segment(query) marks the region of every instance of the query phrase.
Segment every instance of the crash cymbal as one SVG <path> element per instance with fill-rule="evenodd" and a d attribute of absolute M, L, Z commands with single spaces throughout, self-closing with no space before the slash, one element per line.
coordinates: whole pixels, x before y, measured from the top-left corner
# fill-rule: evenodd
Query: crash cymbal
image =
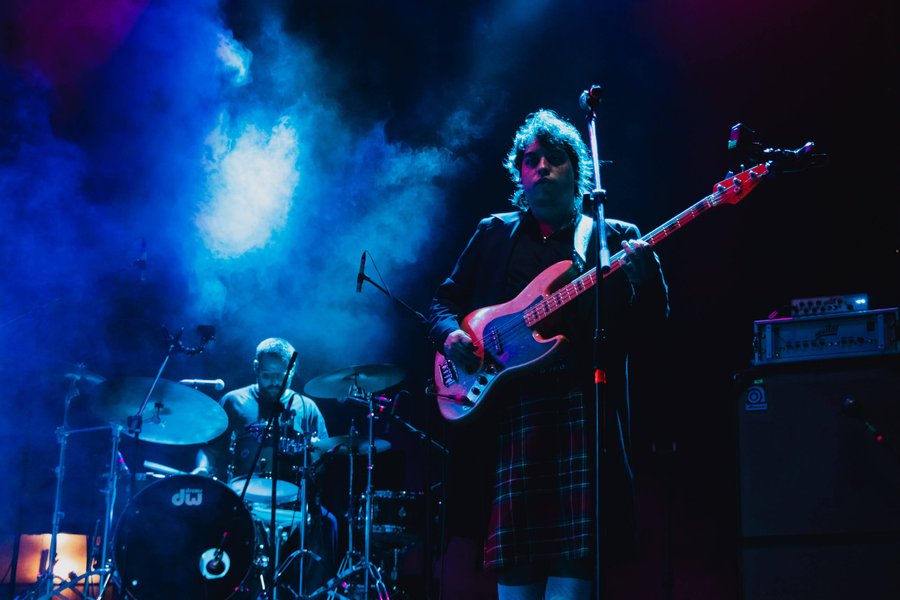
<path fill-rule="evenodd" d="M 355 387 L 371 393 L 381 391 L 401 382 L 405 376 L 403 369 L 397 366 L 388 364 L 371 364 L 354 366 L 327 374 L 319 376 L 308 381 L 304 389 L 305 394 L 314 398 L 329 399 L 335 399 L 347 397 Z"/>
<path fill-rule="evenodd" d="M 345 435 L 331 437 L 319 440 L 314 445 L 314 449 L 319 452 L 324 453 L 332 452 L 338 454 L 349 455 L 367 454 L 369 443 L 367 436 L 351 436 Z M 373 442 L 374 446 L 374 453 L 380 453 L 389 450 L 391 446 L 389 442 L 383 439 L 375 438 Z"/>
<path fill-rule="evenodd" d="M 102 376 L 90 373 L 66 373 L 64 378 L 69 381 L 73 380 L 78 381 L 83 381 L 92 384 L 99 384 L 104 382 L 107 380 Z"/>
<path fill-rule="evenodd" d="M 99 384 L 105 382 L 106 380 L 103 376 L 92 373 L 86 370 L 84 365 L 75 365 L 70 372 L 65 373 L 64 378 L 69 381 L 84 381 L 91 384 Z"/>
<path fill-rule="evenodd" d="M 142 424 L 139 439 L 162 444 L 183 445 L 204 443 L 218 436 L 227 429 L 228 419 L 224 409 L 213 399 L 195 389 L 167 380 L 159 379 L 142 415 Z M 124 426 L 126 435 L 134 435 L 127 430 L 128 419 L 138 411 L 154 379 L 141 377 L 130 377 L 106 383 L 102 391 L 90 405 L 89 409 L 96 417 Z"/>

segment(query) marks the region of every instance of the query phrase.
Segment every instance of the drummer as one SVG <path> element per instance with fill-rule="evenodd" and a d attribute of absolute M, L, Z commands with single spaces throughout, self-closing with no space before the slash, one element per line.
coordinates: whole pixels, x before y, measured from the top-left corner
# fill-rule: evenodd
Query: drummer
<path fill-rule="evenodd" d="M 220 401 L 228 417 L 228 428 L 223 437 L 229 438 L 233 431 L 238 436 L 243 435 L 251 425 L 264 424 L 270 416 L 283 382 L 287 367 L 295 350 L 289 342 L 280 338 L 267 338 L 258 345 L 253 363 L 257 383 L 233 390 L 225 394 Z M 310 439 L 324 439 L 328 437 L 325 421 L 317 405 L 313 400 L 289 388 L 294 374 L 293 369 L 287 380 L 287 386 L 280 400 L 285 410 L 282 422 L 290 422 L 288 415 L 292 416 L 292 433 L 306 434 Z M 200 455 L 197 467 L 212 470 L 219 476 L 224 470 L 224 461 L 218 457 L 212 458 L 207 455 Z M 235 477 L 246 473 L 233 473 Z"/>
<path fill-rule="evenodd" d="M 244 436 L 251 425 L 264 425 L 270 416 L 285 378 L 285 374 L 295 349 L 288 341 L 280 338 L 268 338 L 258 344 L 253 364 L 257 383 L 227 392 L 220 401 L 228 417 L 228 428 L 224 434 L 197 455 L 197 472 L 207 472 L 224 478 L 229 461 L 223 455 L 222 443 L 232 439 L 232 432 L 237 437 Z M 328 438 L 328 433 L 323 416 L 315 401 L 289 388 L 294 374 L 293 369 L 288 375 L 285 390 L 280 400 L 284 410 L 281 421 L 286 424 L 284 435 L 296 439 L 306 437 L 308 441 Z M 321 557 L 322 561 L 310 561 L 306 564 L 314 571 L 321 571 L 325 580 L 333 574 L 337 541 L 337 519 L 313 497 L 309 498 L 313 526 L 307 529 L 307 547 Z M 245 476 L 250 474 L 234 472 L 231 477 Z M 310 573 L 310 581 L 320 578 Z"/>

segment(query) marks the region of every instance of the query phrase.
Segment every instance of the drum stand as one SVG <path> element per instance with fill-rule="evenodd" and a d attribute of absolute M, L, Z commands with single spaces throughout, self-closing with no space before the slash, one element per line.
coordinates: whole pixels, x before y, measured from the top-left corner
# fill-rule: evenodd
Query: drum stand
<path fill-rule="evenodd" d="M 68 426 L 68 415 L 71 402 L 80 394 L 76 383 L 81 379 L 80 375 L 73 378 L 64 402 L 63 425 L 56 430 L 60 447 L 52 523 L 50 546 L 46 565 L 41 563 L 41 573 L 32 590 L 25 594 L 25 598 L 34 598 L 38 600 L 48 600 L 58 597 L 66 590 L 75 590 L 79 585 L 83 585 L 82 599 L 88 600 L 101 598 L 112 576 L 112 568 L 107 555 L 110 530 L 112 525 L 117 483 L 118 447 L 121 427 L 116 424 L 71 430 Z M 95 570 L 91 561 L 95 539 L 90 539 L 88 545 L 88 562 L 85 573 L 57 584 L 53 573 L 56 560 L 57 544 L 61 518 L 65 515 L 61 510 L 62 489 L 65 473 L 65 465 L 68 436 L 72 434 L 104 430 L 112 430 L 111 450 L 107 483 L 103 491 L 105 498 L 105 506 L 102 536 L 100 542 L 100 559 Z M 91 595 L 93 584 L 91 580 L 98 577 L 96 597 Z"/>
<path fill-rule="evenodd" d="M 272 410 L 239 496 L 241 502 L 243 502 L 250 482 L 258 464 L 265 441 L 271 439 L 272 453 L 272 461 L 269 533 L 271 548 L 274 556 L 271 586 L 265 597 L 278 600 L 278 577 L 287 565 L 279 567 L 278 562 L 280 550 L 282 528 L 276 523 L 277 497 L 277 489 L 279 478 L 279 463 L 281 459 L 281 448 L 282 442 L 281 421 L 285 406 L 281 403 L 297 358 L 296 350 L 290 358 L 278 395 L 278 400 L 273 403 Z M 318 559 L 319 557 L 304 548 L 307 513 L 306 502 L 306 474 L 304 470 L 301 491 L 300 550 L 288 557 L 284 563 L 289 563 L 296 555 L 300 555 L 300 587 L 297 592 L 302 598 L 304 556 L 309 554 Z M 211 569 L 220 570 L 224 553 L 223 549 L 227 533 L 223 531 L 223 539 L 217 547 L 209 551 L 210 560 L 206 566 Z M 306 464 L 306 449 L 308 442 L 304 439 L 304 469 Z"/>
<path fill-rule="evenodd" d="M 326 594 L 329 600 L 358 600 L 354 597 L 344 595 L 349 587 L 347 580 L 361 572 L 363 572 L 364 598 L 369 599 L 370 584 L 374 586 L 378 600 L 389 600 L 388 590 L 382 579 L 378 568 L 370 562 L 370 552 L 372 517 L 372 475 L 374 467 L 374 432 L 373 428 L 374 412 L 374 396 L 363 392 L 355 383 L 351 389 L 351 398 L 364 398 L 368 403 L 367 415 L 368 427 L 367 475 L 365 494 L 364 549 L 362 560 L 357 563 L 358 553 L 353 550 L 353 464 L 355 456 L 355 443 L 351 443 L 351 451 L 348 456 L 349 466 L 349 481 L 350 497 L 348 512 L 349 529 L 348 550 L 341 562 L 336 576 L 310 595 L 308 599 L 312 600 Z M 355 428 L 351 428 L 351 438 L 358 434 Z"/>
<path fill-rule="evenodd" d="M 298 432 L 304 441 L 300 446 L 300 450 L 303 454 L 303 464 L 301 468 L 300 491 L 300 523 L 298 527 L 299 533 L 299 548 L 284 559 L 283 563 L 279 564 L 280 558 L 280 533 L 276 544 L 273 549 L 275 554 L 274 560 L 277 567 L 273 579 L 273 593 L 277 593 L 280 577 L 295 558 L 299 557 L 298 594 L 298 598 L 304 598 L 303 592 L 304 584 L 304 571 L 306 555 L 319 562 L 322 558 L 306 547 L 306 528 L 309 517 L 307 499 L 307 483 L 311 467 L 308 463 L 310 443 L 307 438 L 310 434 L 306 432 Z M 273 464 L 276 459 L 273 452 Z M 273 514 L 275 509 L 273 505 Z"/>

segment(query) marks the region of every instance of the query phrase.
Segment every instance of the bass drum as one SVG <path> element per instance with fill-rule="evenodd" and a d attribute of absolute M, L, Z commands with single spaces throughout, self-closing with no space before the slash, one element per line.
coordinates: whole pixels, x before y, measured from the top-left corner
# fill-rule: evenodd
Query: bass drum
<path fill-rule="evenodd" d="M 116 529 L 114 554 L 115 566 L 121 582 L 122 592 L 130 598 L 138 600 L 179 599 L 227 599 L 239 591 L 254 562 L 256 550 L 256 528 L 248 510 L 229 487 L 215 480 L 196 475 L 176 475 L 152 483 L 138 493 L 127 506 Z M 210 565 L 220 544 L 223 550 L 220 565 Z"/>

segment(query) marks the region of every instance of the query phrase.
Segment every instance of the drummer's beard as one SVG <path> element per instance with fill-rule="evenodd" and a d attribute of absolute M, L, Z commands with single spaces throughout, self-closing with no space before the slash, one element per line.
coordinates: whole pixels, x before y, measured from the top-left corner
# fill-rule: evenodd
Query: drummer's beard
<path fill-rule="evenodd" d="M 270 402 L 275 402 L 278 398 L 279 391 L 281 390 L 280 386 L 271 386 L 267 387 L 260 387 L 261 395 L 265 401 Z"/>

